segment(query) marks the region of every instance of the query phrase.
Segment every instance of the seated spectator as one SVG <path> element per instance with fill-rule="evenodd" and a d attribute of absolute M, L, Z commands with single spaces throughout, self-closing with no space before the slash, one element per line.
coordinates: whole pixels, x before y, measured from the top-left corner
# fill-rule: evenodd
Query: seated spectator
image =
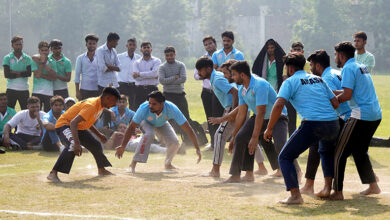
<path fill-rule="evenodd" d="M 75 99 L 71 97 L 67 97 L 66 99 L 65 97 L 64 103 L 65 111 L 69 109 L 69 108 L 75 104 L 76 104 L 76 103 Z"/>
<path fill-rule="evenodd" d="M 117 105 L 110 109 L 112 111 L 111 118 L 111 127 L 115 129 L 117 129 L 117 126 L 120 124 L 118 123 L 123 123 L 127 126 L 129 124 L 133 117 L 135 113 L 135 112 L 131 110 L 127 107 L 128 105 L 128 98 L 126 95 L 122 94 L 121 94 L 120 98 L 117 103 Z"/>
<path fill-rule="evenodd" d="M 4 126 L 3 135 L 3 146 L 7 148 L 12 147 L 19 150 L 32 149 L 34 145 L 39 145 L 41 139 L 42 129 L 42 123 L 41 119 L 46 112 L 40 111 L 40 101 L 38 97 L 32 96 L 27 101 L 27 109 L 16 113 L 14 117 Z M 17 129 L 15 133 L 11 133 L 11 130 L 16 127 L 17 125 Z"/>
<path fill-rule="evenodd" d="M 3 145 L 3 130 L 4 126 L 16 113 L 16 111 L 14 109 L 7 106 L 8 105 L 8 101 L 7 97 L 5 93 L 0 93 L 0 145 Z M 1 149 L 0 150 L 0 154 L 4 154 L 6 152 Z"/>
<path fill-rule="evenodd" d="M 56 151 L 63 150 L 60 148 L 64 148 L 60 141 L 58 136 L 55 130 L 55 125 L 57 121 L 57 120 L 64 112 L 64 99 L 60 96 L 55 96 L 50 99 L 50 102 L 51 110 L 43 116 L 42 122 L 43 126 L 43 134 L 41 142 L 44 151 Z"/>

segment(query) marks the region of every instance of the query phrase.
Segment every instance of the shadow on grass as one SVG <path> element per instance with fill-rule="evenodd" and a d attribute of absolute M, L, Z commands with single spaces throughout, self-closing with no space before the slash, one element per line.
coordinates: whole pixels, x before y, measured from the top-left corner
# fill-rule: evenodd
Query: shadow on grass
<path fill-rule="evenodd" d="M 373 197 L 369 197 L 358 195 L 353 195 L 353 198 L 342 201 L 333 201 L 327 200 L 322 204 L 316 207 L 308 207 L 304 205 L 286 205 L 270 207 L 266 207 L 270 210 L 277 213 L 296 216 L 300 217 L 313 216 L 330 216 L 335 215 L 341 213 L 349 214 L 353 216 L 370 217 L 376 215 L 380 215 L 385 213 L 390 212 L 390 206 L 385 204 L 379 204 L 379 198 Z"/>
<path fill-rule="evenodd" d="M 64 188 L 77 189 L 93 189 L 106 191 L 107 190 L 112 190 L 113 188 L 114 187 L 106 186 L 96 186 L 88 183 L 100 182 L 99 181 L 103 178 L 105 178 L 105 176 L 96 176 L 94 177 L 86 179 L 78 180 L 77 180 L 70 182 L 66 182 L 54 183 L 50 182 L 51 185 Z"/>
<path fill-rule="evenodd" d="M 136 173 L 135 172 L 134 177 L 143 179 L 145 181 L 154 181 L 171 180 L 175 180 L 182 179 L 190 177 L 194 177 L 198 175 L 196 174 L 187 175 L 181 176 L 171 176 L 180 173 L 177 171 L 173 171 L 171 172 L 160 172 L 142 173 Z"/>

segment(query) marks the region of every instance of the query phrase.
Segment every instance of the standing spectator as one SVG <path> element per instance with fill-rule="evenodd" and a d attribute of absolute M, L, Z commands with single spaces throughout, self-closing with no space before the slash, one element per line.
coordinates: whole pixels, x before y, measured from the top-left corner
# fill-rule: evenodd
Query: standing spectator
<path fill-rule="evenodd" d="M 135 38 L 131 38 L 127 41 L 126 48 L 127 46 L 127 51 L 118 55 L 118 58 L 120 62 L 120 72 L 118 72 L 118 80 L 119 86 L 118 90 L 119 90 L 121 94 L 125 94 L 128 98 L 128 102 L 130 107 L 133 111 L 136 110 L 135 105 L 136 89 L 135 84 L 135 80 L 133 76 L 134 71 L 133 70 L 134 62 L 141 58 L 140 54 L 135 53 L 135 51 L 137 47 L 137 42 Z"/>
<path fill-rule="evenodd" d="M 230 59 L 234 59 L 238 61 L 243 60 L 244 60 L 244 56 L 242 52 L 233 47 L 234 41 L 234 35 L 232 31 L 226 31 L 221 34 L 223 46 L 223 48 L 213 53 L 212 58 L 214 64 L 214 68 L 218 70 L 219 67 L 228 60 Z"/>
<path fill-rule="evenodd" d="M 99 96 L 98 87 L 98 78 L 97 74 L 98 72 L 97 57 L 95 52 L 97 44 L 99 39 L 97 35 L 93 34 L 88 34 L 85 38 L 86 46 L 88 51 L 82 54 L 77 57 L 75 70 L 76 74 L 74 81 L 75 82 L 76 96 L 78 100 L 83 100 L 91 97 L 95 97 Z M 81 89 L 80 86 L 80 76 L 81 78 Z"/>
<path fill-rule="evenodd" d="M 53 95 L 58 95 L 64 97 L 62 98 L 67 98 L 69 95 L 67 83 L 69 82 L 71 78 L 72 66 L 70 60 L 62 54 L 62 45 L 63 45 L 61 41 L 57 39 L 55 39 L 50 42 L 50 48 L 52 52 L 53 53 L 49 55 L 49 58 L 53 60 L 56 64 L 57 69 L 56 74 L 56 79 L 53 83 Z"/>
<path fill-rule="evenodd" d="M 8 105 L 12 108 L 15 108 L 16 102 L 18 101 L 21 109 L 23 110 L 27 108 L 27 100 L 29 96 L 29 90 L 28 79 L 31 75 L 31 65 L 32 61 L 30 56 L 22 52 L 23 46 L 23 37 L 19 36 L 14 36 L 11 41 L 13 51 L 4 57 L 3 61 L 4 75 L 7 80 L 7 88 L 6 92 L 8 101 Z"/>
<path fill-rule="evenodd" d="M 148 94 L 153 91 L 157 90 L 158 80 L 158 69 L 161 63 L 161 60 L 151 55 L 152 51 L 152 45 L 150 41 L 146 41 L 141 44 L 141 51 L 143 55 L 141 59 L 137 60 L 134 64 L 133 69 L 134 73 L 133 74 L 133 78 L 135 79 L 136 91 L 136 95 L 134 109 L 138 109 L 139 105 L 146 101 Z"/>
<path fill-rule="evenodd" d="M 16 113 L 16 111 L 12 108 L 8 106 L 7 107 L 8 103 L 7 97 L 5 93 L 0 93 L 0 134 L 0 146 L 4 145 L 3 144 L 3 129 L 5 125 Z M 0 149 L 0 153 L 4 153 L 6 152 Z"/>
<path fill-rule="evenodd" d="M 120 70 L 120 63 L 115 49 L 118 44 L 120 38 L 117 33 L 110 32 L 107 37 L 107 42 L 96 50 L 98 68 L 98 72 L 97 76 L 98 80 L 98 90 L 100 95 L 105 87 L 110 86 L 118 87 L 117 74 Z"/>
<path fill-rule="evenodd" d="M 367 42 L 367 36 L 365 32 L 361 31 L 359 32 L 358 32 L 353 35 L 354 41 L 354 45 L 356 49 L 354 57 L 355 57 L 356 61 L 363 64 L 367 67 L 368 71 L 368 72 L 372 74 L 372 71 L 375 65 L 375 59 L 374 55 L 367 51 L 366 52 L 365 46 Z"/>
<path fill-rule="evenodd" d="M 60 96 L 53 96 L 50 101 L 51 109 L 51 110 L 44 115 L 42 119 L 43 128 L 43 133 L 41 141 L 42 146 L 45 151 L 57 151 L 65 147 L 63 147 L 55 130 L 55 125 L 58 119 L 64 112 L 64 99 Z"/>
<path fill-rule="evenodd" d="M 31 68 L 34 73 L 32 96 L 38 97 L 40 101 L 40 107 L 44 106 L 43 107 L 44 111 L 46 112 L 50 110 L 50 99 L 53 95 L 53 83 L 56 79 L 56 73 L 57 69 L 56 66 L 56 62 L 52 59 L 48 57 L 49 53 L 49 47 L 50 49 L 49 42 L 43 41 L 38 44 L 39 54 L 32 57 L 33 60 Z"/>

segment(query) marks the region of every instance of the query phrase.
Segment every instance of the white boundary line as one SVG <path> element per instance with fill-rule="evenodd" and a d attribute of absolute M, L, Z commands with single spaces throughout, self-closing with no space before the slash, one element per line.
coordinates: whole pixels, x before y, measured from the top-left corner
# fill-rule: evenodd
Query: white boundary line
<path fill-rule="evenodd" d="M 70 214 L 60 213 L 40 212 L 23 211 L 9 210 L 0 210 L 0 213 L 7 213 L 21 215 L 26 215 L 47 216 L 67 217 L 83 218 L 104 219 L 112 219 L 129 220 L 133 220 L 133 218 L 124 217 L 114 216 L 110 216 L 90 215 L 86 215 Z"/>

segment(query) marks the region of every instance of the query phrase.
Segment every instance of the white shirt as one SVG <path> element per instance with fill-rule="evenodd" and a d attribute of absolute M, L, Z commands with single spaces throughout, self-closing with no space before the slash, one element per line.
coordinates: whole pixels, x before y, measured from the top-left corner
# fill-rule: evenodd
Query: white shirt
<path fill-rule="evenodd" d="M 211 83 L 209 79 L 203 79 L 202 86 L 203 88 L 210 89 L 211 91 L 212 87 L 211 89 Z M 194 72 L 194 79 L 197 80 L 201 80 L 197 69 L 195 69 Z M 207 57 L 211 59 L 213 57 L 211 56 L 206 52 L 204 55 L 204 57 Z"/>
<path fill-rule="evenodd" d="M 106 64 L 107 64 L 119 67 L 120 63 L 115 48 L 111 48 L 111 50 L 109 50 L 106 44 L 105 42 L 105 44 L 101 46 L 96 50 L 98 69 L 98 85 L 103 87 L 107 87 L 111 84 L 115 87 L 119 87 L 117 80 L 117 75 L 115 71 L 112 71 L 106 72 L 107 68 Z"/>
<path fill-rule="evenodd" d="M 18 127 L 16 134 L 20 133 L 35 136 L 40 136 L 41 134 L 41 129 L 39 124 L 37 118 L 31 118 L 28 109 L 26 109 L 18 112 L 7 124 L 8 124 L 13 128 Z M 43 117 L 45 113 L 46 112 L 40 111 L 40 118 L 44 118 Z"/>
<path fill-rule="evenodd" d="M 129 54 L 128 56 L 128 52 L 126 52 L 119 54 L 118 57 L 120 64 L 120 72 L 117 72 L 117 78 L 119 82 L 123 82 L 127 83 L 132 82 L 133 84 L 136 80 L 133 77 L 134 72 L 133 70 L 134 62 L 141 58 L 142 57 L 138 54 L 134 53 L 133 58 L 130 58 Z"/>
<path fill-rule="evenodd" d="M 135 78 L 135 85 L 156 85 L 159 83 L 158 78 L 158 70 L 161 63 L 161 59 L 151 56 L 151 58 L 147 61 L 143 59 L 143 57 L 138 60 L 134 62 L 133 71 L 139 73 L 139 77 Z"/>
<path fill-rule="evenodd" d="M 76 73 L 74 81 L 76 83 L 80 83 L 80 76 L 81 78 L 81 89 L 86 90 L 93 91 L 97 91 L 98 89 L 98 80 L 97 78 L 98 68 L 96 56 L 97 57 L 95 52 L 92 62 L 87 55 L 87 51 L 85 53 L 78 56 L 76 62 L 75 73 Z"/>

